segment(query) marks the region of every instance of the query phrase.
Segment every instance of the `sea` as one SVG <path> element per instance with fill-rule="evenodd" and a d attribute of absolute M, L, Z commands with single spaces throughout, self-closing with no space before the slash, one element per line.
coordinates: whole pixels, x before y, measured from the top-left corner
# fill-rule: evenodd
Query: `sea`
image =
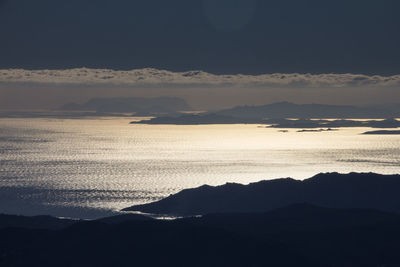
<path fill-rule="evenodd" d="M 246 184 L 263 180 L 282 178 L 306 179 L 322 172 L 374 172 L 384 174 L 400 174 L 400 135 L 362 135 L 368 128 L 341 128 L 337 131 L 315 132 L 299 132 L 295 129 L 282 130 L 253 124 L 245 125 L 153 125 L 129 124 L 134 118 L 105 117 L 71 119 L 49 118 L 0 118 L 0 213 L 24 215 L 50 215 L 69 218 L 91 219 L 120 214 L 120 210 L 131 205 L 156 201 L 187 188 L 197 187 L 206 184 L 215 186 L 230 183 Z"/>

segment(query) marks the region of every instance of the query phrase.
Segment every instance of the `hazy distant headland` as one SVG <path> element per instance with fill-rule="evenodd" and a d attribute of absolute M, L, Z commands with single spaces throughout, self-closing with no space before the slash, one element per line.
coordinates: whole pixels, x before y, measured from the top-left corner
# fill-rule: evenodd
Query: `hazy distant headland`
<path fill-rule="evenodd" d="M 191 111 L 192 109 L 187 103 L 186 101 L 180 98 L 170 97 L 144 98 L 137 98 L 133 97 L 129 98 L 94 98 L 83 104 L 70 103 L 64 105 L 59 108 L 60 110 L 77 111 L 87 111 L 106 112 L 129 113 L 133 113 L 140 116 L 144 115 L 165 114 L 173 114 L 184 111 Z"/>
<path fill-rule="evenodd" d="M 259 106 L 239 106 L 229 109 L 219 111 L 218 114 L 223 115 L 228 115 L 240 118 L 276 119 L 291 118 L 330 118 L 335 119 L 339 118 L 344 119 L 375 119 L 400 117 L 400 104 L 397 104 L 385 106 L 375 105 L 377 106 L 358 106 L 336 105 L 312 104 L 296 104 L 288 102 L 281 102 Z"/>
<path fill-rule="evenodd" d="M 136 116 L 140 117 L 153 116 L 174 116 L 188 112 L 192 112 L 193 110 L 187 102 L 183 99 L 175 97 L 137 98 L 139 97 L 120 97 L 116 98 L 93 98 L 83 104 L 69 103 L 63 105 L 55 109 L 49 110 L 22 110 L 0 111 L 0 118 L 73 118 L 96 117 L 131 117 Z"/>
<path fill-rule="evenodd" d="M 0 118 L 27 118 L 31 119 L 38 118 L 44 118 L 65 119 L 76 119 L 89 118 L 112 117 L 132 117 L 132 114 L 125 113 L 109 112 L 84 111 L 65 110 L 31 110 L 27 111 L 6 111 L 0 112 Z"/>

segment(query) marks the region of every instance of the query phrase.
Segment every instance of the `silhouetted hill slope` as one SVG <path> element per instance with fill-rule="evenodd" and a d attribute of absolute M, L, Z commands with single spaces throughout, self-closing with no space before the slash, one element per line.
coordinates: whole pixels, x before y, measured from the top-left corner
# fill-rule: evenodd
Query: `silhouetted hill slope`
<path fill-rule="evenodd" d="M 233 266 L 338 267 L 346 266 L 359 267 L 400 266 L 400 255 L 398 251 L 398 240 L 400 240 L 400 215 L 371 210 L 351 209 L 336 209 L 322 208 L 307 204 L 297 204 L 265 213 L 231 214 L 217 214 L 207 215 L 200 218 L 189 218 L 170 221 L 132 221 L 116 224 L 107 224 L 97 221 L 86 221 L 78 222 L 71 226 L 57 231 L 29 229 L 0 229 L 0 266 L 6 266 L 141 266 Z"/>
<path fill-rule="evenodd" d="M 309 179 L 302 181 L 295 180 L 291 178 L 263 181 L 246 185 L 228 183 L 221 186 L 214 187 L 205 185 L 198 188 L 184 190 L 159 201 L 147 204 L 138 205 L 125 209 L 129 210 L 160 214 L 191 215 L 214 213 L 245 212 L 263 212 L 297 203 L 307 203 L 334 208 L 372 208 L 387 211 L 400 212 L 400 175 L 382 175 L 370 173 L 352 173 L 348 174 L 328 173 L 326 174 L 319 174 Z"/>
<path fill-rule="evenodd" d="M 0 214 L 0 229 L 4 228 L 13 227 L 17 228 L 38 229 L 59 229 L 64 228 L 73 224 L 76 222 L 75 220 L 61 219 L 49 216 L 42 216 L 28 217 L 24 216 L 10 215 Z"/>
<path fill-rule="evenodd" d="M 307 204 L 297 204 L 291 206 L 259 214 L 220 214 L 206 215 L 200 218 L 184 219 L 191 220 L 194 224 L 222 229 L 232 232 L 280 242 L 282 244 L 290 244 L 289 247 L 310 261 L 321 266 L 379 266 L 379 262 L 391 263 L 399 267 L 398 259 L 394 259 L 396 254 L 397 240 L 400 234 L 399 230 L 400 216 L 396 214 L 387 213 L 379 211 L 358 209 L 333 209 L 323 208 Z"/>
<path fill-rule="evenodd" d="M 147 221 L 154 220 L 154 219 L 148 216 L 137 214 L 127 214 L 123 215 L 119 215 L 108 217 L 103 218 L 96 220 L 98 222 L 110 224 L 116 224 L 133 221 Z"/>
<path fill-rule="evenodd" d="M 262 240 L 252 237 L 235 234 L 219 229 L 197 226 L 183 222 L 151 221 L 147 222 L 133 222 L 113 225 L 96 222 L 83 222 L 61 231 L 30 231 L 23 229 L 14 229 L 0 230 L 0 256 L 0 266 L 124 266 L 247 266 L 254 263 L 270 263 L 276 266 L 294 266 L 297 262 L 301 266 L 311 266 L 309 262 L 276 241 Z"/>
<path fill-rule="evenodd" d="M 88 110 L 100 112 L 135 112 L 140 114 L 157 113 L 175 113 L 180 111 L 184 111 L 191 110 L 190 106 L 186 102 L 186 101 L 180 98 L 169 97 L 147 98 L 94 98 L 85 103 L 81 105 L 74 103 L 67 104 L 59 108 L 62 110 L 74 110 L 81 111 Z"/>
<path fill-rule="evenodd" d="M 189 217 L 180 220 L 190 222 L 197 225 L 215 227 L 231 231 L 252 234 L 274 235 L 286 231 L 309 231 L 313 232 L 324 231 L 331 228 L 358 227 L 374 226 L 381 223 L 392 222 L 400 222 L 400 215 L 382 211 L 367 209 L 341 209 L 325 208 L 305 203 L 289 205 L 288 206 L 263 213 L 227 213 L 207 214 L 200 217 Z"/>
<path fill-rule="evenodd" d="M 15 228 L 36 229 L 40 229 L 57 230 L 71 226 L 74 224 L 83 222 L 82 220 L 62 219 L 50 216 L 32 216 L 34 217 L 15 215 L 10 215 L 0 214 L 0 229 L 7 228 Z M 154 219 L 148 216 L 137 214 L 124 214 L 98 219 L 94 221 L 106 224 L 118 224 L 126 222 L 139 221 L 149 221 Z"/>
<path fill-rule="evenodd" d="M 230 116 L 241 118 L 251 118 L 255 119 L 276 118 L 382 118 L 395 117 L 400 115 L 400 111 L 389 108 L 379 107 L 364 107 L 350 106 L 334 105 L 312 104 L 297 104 L 286 102 L 282 102 L 259 106 L 240 106 L 220 111 L 216 114 Z"/>

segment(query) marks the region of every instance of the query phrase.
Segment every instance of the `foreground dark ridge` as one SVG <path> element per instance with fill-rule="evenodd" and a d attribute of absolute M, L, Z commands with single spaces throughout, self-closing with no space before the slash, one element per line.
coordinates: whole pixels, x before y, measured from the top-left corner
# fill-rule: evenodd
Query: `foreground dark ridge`
<path fill-rule="evenodd" d="M 40 229 L 31 229 L 27 226 L 0 228 L 0 266 L 124 266 L 238 266 L 333 267 L 350 266 L 354 267 L 369 266 L 400 266 L 400 255 L 398 251 L 398 243 L 400 239 L 400 215 L 378 211 L 357 209 L 335 209 L 323 208 L 307 204 L 298 204 L 264 213 L 230 214 L 219 214 L 207 215 L 200 218 L 189 218 L 170 221 L 146 220 L 142 218 L 120 216 L 116 218 L 93 221 L 79 221 L 54 228 L 52 223 L 47 229 L 44 224 Z M 27 222 L 38 218 L 19 217 Z M 0 223 L 7 217 L 2 216 Z"/>
<path fill-rule="evenodd" d="M 35 216 L 31 217 L 16 215 L 12 215 L 0 214 L 0 229 L 11 228 L 38 229 L 58 230 L 61 229 L 66 228 L 77 223 L 83 222 L 86 220 L 62 219 L 50 216 Z M 125 215 L 119 215 L 98 219 L 93 221 L 100 222 L 106 224 L 116 224 L 129 221 L 149 221 L 154 219 L 146 215 L 132 214 L 127 214 Z"/>
<path fill-rule="evenodd" d="M 199 215 L 211 213 L 246 212 L 263 212 L 297 203 L 309 203 L 321 206 L 335 208 L 369 208 L 400 213 L 400 175 L 382 175 L 371 173 L 352 173 L 348 174 L 329 173 L 325 174 L 319 174 L 303 181 L 295 180 L 291 178 L 263 181 L 246 185 L 228 183 L 221 186 L 214 187 L 205 185 L 198 188 L 184 190 L 159 201 L 147 204 L 134 206 L 124 209 L 128 211 L 139 211 L 147 213 L 177 215 L 185 216 L 190 215 Z"/>

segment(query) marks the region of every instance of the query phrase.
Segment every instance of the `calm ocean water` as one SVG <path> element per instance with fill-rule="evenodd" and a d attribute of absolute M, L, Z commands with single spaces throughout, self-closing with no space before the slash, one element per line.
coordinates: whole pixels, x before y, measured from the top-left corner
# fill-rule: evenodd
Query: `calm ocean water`
<path fill-rule="evenodd" d="M 320 172 L 374 172 L 386 174 L 400 173 L 400 135 L 359 135 L 369 129 L 353 128 L 330 132 L 314 132 L 298 133 L 292 129 L 287 134 L 274 129 L 260 128 L 255 125 L 217 125 L 195 126 L 147 125 L 129 125 L 130 119 L 113 118 L 103 119 L 42 119 L 0 119 L 0 213 L 22 214 L 27 215 L 48 214 L 59 216 L 81 218 L 92 218 L 110 215 L 127 206 L 156 200 L 186 188 L 199 186 L 204 184 L 217 185 L 228 182 L 247 183 L 268 179 L 287 177 L 302 179 L 310 177 Z"/>

